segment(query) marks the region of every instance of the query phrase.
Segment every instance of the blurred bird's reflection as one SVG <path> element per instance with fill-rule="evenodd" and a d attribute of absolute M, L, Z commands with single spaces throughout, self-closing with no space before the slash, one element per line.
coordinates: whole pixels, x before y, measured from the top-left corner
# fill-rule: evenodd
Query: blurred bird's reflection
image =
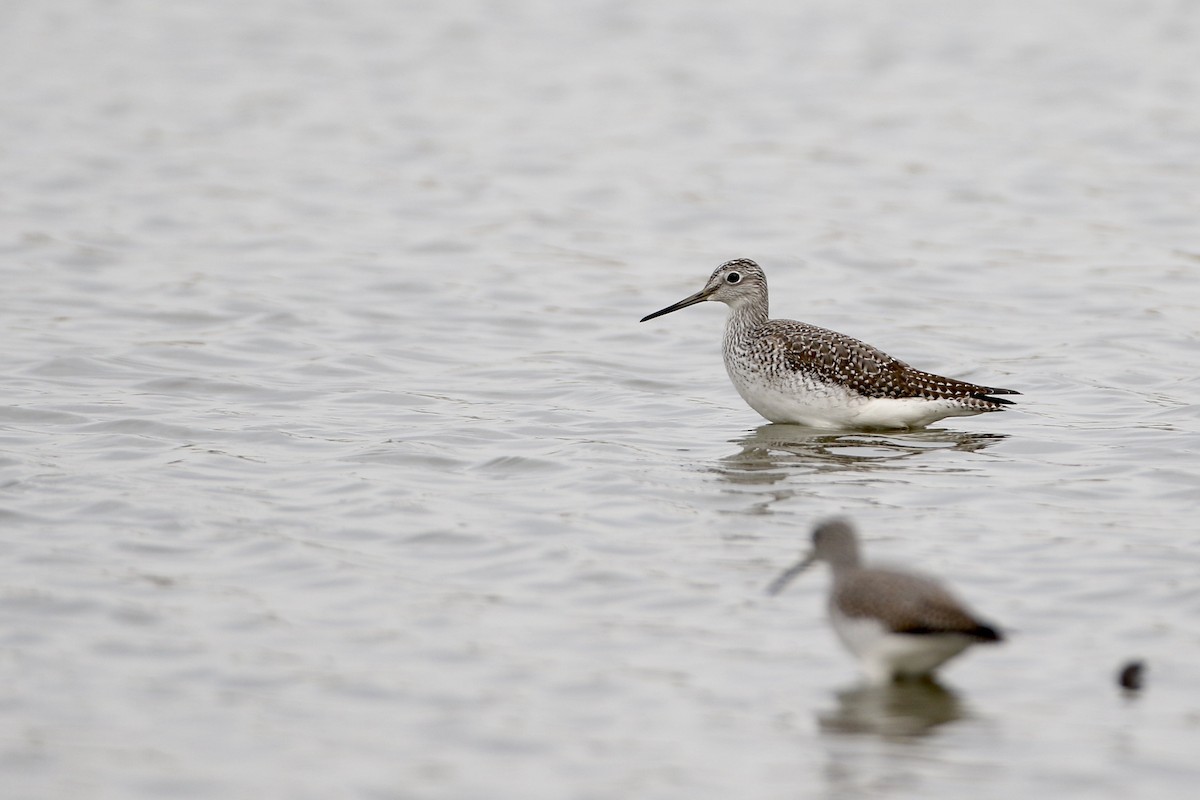
<path fill-rule="evenodd" d="M 918 680 L 879 685 L 862 685 L 837 693 L 837 709 L 817 714 L 819 727 L 823 732 L 848 734 L 866 734 L 902 738 L 926 735 L 939 726 L 963 718 L 965 712 L 962 704 L 954 693 L 933 680 Z"/>

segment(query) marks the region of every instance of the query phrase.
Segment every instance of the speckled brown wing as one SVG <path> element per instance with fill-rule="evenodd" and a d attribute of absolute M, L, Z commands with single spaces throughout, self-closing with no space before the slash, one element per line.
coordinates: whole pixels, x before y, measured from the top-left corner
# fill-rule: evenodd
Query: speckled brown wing
<path fill-rule="evenodd" d="M 1013 390 L 981 386 L 920 371 L 872 346 L 843 334 L 816 326 L 789 320 L 771 320 L 762 326 L 761 335 L 792 369 L 810 374 L 823 381 L 844 385 L 864 396 L 876 398 L 922 398 L 929 399 L 956 398 L 981 401 L 994 406 L 1010 405 L 1011 401 L 989 396 L 997 394 L 1020 394 Z"/>
<path fill-rule="evenodd" d="M 894 633 L 921 635 L 944 633 L 958 633 L 985 641 L 999 641 L 1003 637 L 993 627 L 974 618 L 954 596 L 930 579 L 907 573 L 877 568 L 863 568 L 837 582 L 832 599 L 842 613 L 850 617 L 872 617 L 880 619 Z"/>

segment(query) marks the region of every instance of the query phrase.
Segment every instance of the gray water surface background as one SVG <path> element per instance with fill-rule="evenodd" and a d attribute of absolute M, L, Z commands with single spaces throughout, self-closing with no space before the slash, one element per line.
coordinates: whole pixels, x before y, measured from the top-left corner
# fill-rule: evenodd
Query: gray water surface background
<path fill-rule="evenodd" d="M 1197 2 L 587 2 L 199 2 L 51 0 L 0 5 L 0 250 L 3 400 L 0 418 L 0 768 L 4 798 L 1062 798 L 1193 797 L 1200 774 L 1200 7 Z M 734 394 L 719 359 L 723 307 L 710 303 L 640 325 L 637 318 L 699 289 L 714 266 L 733 256 L 759 259 L 771 279 L 773 312 L 854 334 L 921 368 L 1023 391 L 1016 411 L 944 422 L 922 433 L 831 435 L 764 423 Z M 954 662 L 939 687 L 867 692 L 824 622 L 822 571 L 772 599 L 762 589 L 805 548 L 813 521 L 838 512 L 854 517 L 872 555 L 942 574 L 1011 640 Z M 1148 687 L 1137 697 L 1122 695 L 1113 674 L 1131 656 L 1148 660 Z"/>

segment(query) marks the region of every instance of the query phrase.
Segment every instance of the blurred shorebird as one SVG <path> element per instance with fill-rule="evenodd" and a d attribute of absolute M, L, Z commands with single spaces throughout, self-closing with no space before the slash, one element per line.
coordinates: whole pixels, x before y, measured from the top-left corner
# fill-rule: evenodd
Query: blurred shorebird
<path fill-rule="evenodd" d="M 1001 410 L 1013 401 L 994 396 L 1020 394 L 1015 390 L 983 386 L 920 371 L 852 337 L 801 322 L 768 318 L 768 289 L 764 271 L 751 259 L 735 259 L 718 266 L 701 291 L 643 318 L 642 322 L 707 300 L 725 302 L 730 308 L 723 341 L 724 362 L 731 380 L 744 401 L 770 422 L 799 424 L 819 428 L 920 428 L 948 416 L 966 416 Z"/>
<path fill-rule="evenodd" d="M 850 523 L 840 518 L 819 523 L 812 533 L 813 549 L 806 557 L 780 575 L 766 590 L 772 595 L 778 594 L 790 581 L 818 560 L 830 563 L 833 575 L 828 605 L 832 627 L 844 646 L 858 658 L 868 679 L 874 683 L 930 677 L 936 668 L 974 644 L 1002 642 L 1004 636 L 991 625 L 981 621 L 933 578 L 905 570 L 862 565 L 856 535 Z"/>

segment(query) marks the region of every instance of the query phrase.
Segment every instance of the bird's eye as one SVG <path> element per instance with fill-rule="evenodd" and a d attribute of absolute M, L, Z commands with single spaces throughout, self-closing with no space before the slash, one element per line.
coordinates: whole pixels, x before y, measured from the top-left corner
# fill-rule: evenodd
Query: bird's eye
<path fill-rule="evenodd" d="M 730 272 L 726 277 L 727 283 L 732 284 L 736 284 L 740 282 L 742 278 L 741 274 L 737 272 Z"/>

